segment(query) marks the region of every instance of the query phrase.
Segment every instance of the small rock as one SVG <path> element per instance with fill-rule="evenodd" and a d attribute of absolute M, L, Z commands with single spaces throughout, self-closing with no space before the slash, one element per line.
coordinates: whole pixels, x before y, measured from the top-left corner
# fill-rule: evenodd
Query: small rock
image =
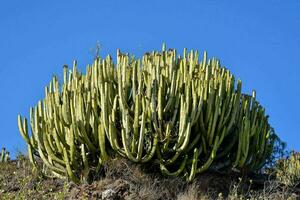
<path fill-rule="evenodd" d="M 103 191 L 101 196 L 103 200 L 108 200 L 116 198 L 117 192 L 112 189 L 105 189 L 107 190 Z"/>

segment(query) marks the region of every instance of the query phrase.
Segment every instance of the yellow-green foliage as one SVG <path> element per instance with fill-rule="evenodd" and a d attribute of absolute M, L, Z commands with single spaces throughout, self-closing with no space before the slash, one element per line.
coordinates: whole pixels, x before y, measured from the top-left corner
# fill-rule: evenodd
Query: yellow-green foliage
<path fill-rule="evenodd" d="M 3 147 L 1 151 L 0 158 L 0 163 L 3 162 L 8 162 L 6 161 L 10 160 L 10 154 L 7 150 L 6 152 L 6 149 Z"/>
<path fill-rule="evenodd" d="M 236 81 L 230 71 L 223 67 L 217 59 L 208 59 L 205 51 L 201 62 L 197 51 L 188 52 L 185 48 L 182 56 L 177 54 L 176 50 L 166 50 L 164 45 L 162 51 L 147 53 L 140 60 L 121 53 L 118 49 L 116 65 L 110 55 L 104 59 L 96 58 L 93 64 L 87 66 L 85 75 L 79 72 L 75 61 L 71 71 L 64 67 L 63 84 L 59 84 L 58 78 L 54 76 L 49 86 L 45 88 L 45 98 L 39 102 L 37 106 L 30 109 L 30 134 L 26 118 L 18 117 L 18 123 L 21 134 L 27 143 L 31 162 L 35 164 L 34 155 L 39 156 L 50 170 L 59 177 L 67 177 L 76 182 L 86 178 L 91 169 L 99 168 L 109 157 L 120 156 L 125 157 L 134 162 L 143 163 L 158 161 L 162 172 L 167 175 L 184 176 L 190 181 L 199 173 L 203 172 L 210 168 L 234 168 L 255 171 L 263 166 L 272 149 L 269 136 L 274 134 L 269 124 L 265 111 L 256 100 L 256 93 L 249 95 L 241 94 L 242 80 Z"/>
<path fill-rule="evenodd" d="M 295 186 L 300 185 L 300 153 L 296 152 L 292 152 L 290 156 L 286 159 L 282 159 L 278 161 L 276 166 L 275 167 L 276 176 L 278 180 L 288 186 Z"/>

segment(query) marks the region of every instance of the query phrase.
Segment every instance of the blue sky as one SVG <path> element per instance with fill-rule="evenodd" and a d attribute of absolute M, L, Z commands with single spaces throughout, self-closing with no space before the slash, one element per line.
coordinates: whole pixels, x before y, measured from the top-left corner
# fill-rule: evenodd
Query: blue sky
<path fill-rule="evenodd" d="M 167 46 L 181 50 L 185 47 L 189 49 L 207 50 L 209 57 L 216 57 L 238 77 L 243 80 L 243 92 L 250 93 L 252 89 L 256 89 L 258 98 L 270 116 L 270 122 L 282 140 L 286 141 L 290 149 L 300 150 L 300 75 L 300 11 L 300 1 L 283 1 L 277 0 L 261 1 L 223 1 L 219 0 L 195 1 L 164 1 L 160 0 L 138 1 L 41 1 L 3 0 L 0 5 L 0 146 L 6 146 L 14 155 L 17 150 L 25 151 L 25 144 L 19 134 L 17 126 L 17 113 L 29 116 L 29 107 L 35 105 L 39 99 L 43 98 L 44 88 L 54 74 L 61 75 L 64 64 L 71 65 L 73 59 L 77 59 L 81 70 L 85 69 L 85 65 L 92 62 L 94 54 L 92 50 L 98 40 L 103 46 L 101 53 L 102 57 L 108 54 L 115 55 L 117 48 L 141 56 L 145 51 L 160 49 L 162 43 L 166 42 Z"/>

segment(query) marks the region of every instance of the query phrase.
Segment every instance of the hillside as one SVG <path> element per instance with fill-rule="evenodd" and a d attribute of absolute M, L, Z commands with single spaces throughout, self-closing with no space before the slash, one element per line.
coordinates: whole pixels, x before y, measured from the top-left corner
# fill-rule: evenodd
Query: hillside
<path fill-rule="evenodd" d="M 299 188 L 286 187 L 270 175 L 264 174 L 264 175 L 240 178 L 238 174 L 232 173 L 227 175 L 209 171 L 198 176 L 193 183 L 188 184 L 183 180 L 179 178 L 174 178 L 164 177 L 147 166 L 143 168 L 124 159 L 117 159 L 109 162 L 99 173 L 96 177 L 90 177 L 89 183 L 84 183 L 77 185 L 60 179 L 48 177 L 42 174 L 40 170 L 33 172 L 29 160 L 24 156 L 18 156 L 18 159 L 4 163 L 0 163 L 0 199 L 149 199 L 153 200 L 157 199 L 161 199 L 165 200 L 170 199 L 186 200 L 201 199 L 279 199 L 300 199 Z"/>

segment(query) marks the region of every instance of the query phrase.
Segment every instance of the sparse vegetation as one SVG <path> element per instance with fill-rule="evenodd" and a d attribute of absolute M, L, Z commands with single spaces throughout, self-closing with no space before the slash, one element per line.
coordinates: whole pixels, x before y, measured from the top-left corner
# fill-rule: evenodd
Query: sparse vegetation
<path fill-rule="evenodd" d="M 202 200 L 215 199 L 222 200 L 226 199 L 233 200 L 249 199 L 254 200 L 260 199 L 265 200 L 297 200 L 300 196 L 300 187 L 291 187 L 280 182 L 276 177 L 265 174 L 258 176 L 250 176 L 241 178 L 240 174 L 232 172 L 229 174 L 221 174 L 217 172 L 209 171 L 196 177 L 193 183 L 187 183 L 182 178 L 176 177 L 164 177 L 158 172 L 134 163 L 122 158 L 109 160 L 104 166 L 98 177 L 94 177 L 92 183 L 83 183 L 79 185 L 74 184 L 62 179 L 45 176 L 40 170 L 32 170 L 30 162 L 27 157 L 21 155 L 15 160 L 0 164 L 0 200 L 14 199 L 18 200 L 23 199 L 53 199 L 57 200 L 62 199 L 104 199 L 108 200 L 112 199 L 129 200 L 135 199 L 152 200 L 157 200 L 161 199 L 166 200 Z M 42 170 L 42 162 L 37 159 L 37 164 Z"/>

